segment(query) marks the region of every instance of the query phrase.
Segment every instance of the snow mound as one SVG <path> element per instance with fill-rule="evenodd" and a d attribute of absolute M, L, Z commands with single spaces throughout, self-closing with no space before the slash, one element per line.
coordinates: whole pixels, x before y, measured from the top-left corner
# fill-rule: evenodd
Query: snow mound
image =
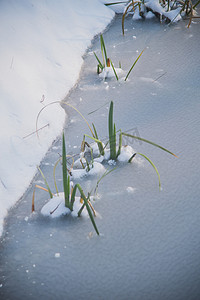
<path fill-rule="evenodd" d="M 74 201 L 73 211 L 72 211 L 66 207 L 65 206 L 64 193 L 59 193 L 59 196 L 55 196 L 51 199 L 49 201 L 47 204 L 45 204 L 41 210 L 41 214 L 44 216 L 47 216 L 53 218 L 57 218 L 62 216 L 71 214 L 72 216 L 76 217 L 78 216 L 78 212 L 82 206 L 84 204 L 80 202 L 80 197 L 75 197 L 75 203 Z M 86 208 L 84 208 L 81 214 L 81 216 L 88 216 L 88 213 Z"/>

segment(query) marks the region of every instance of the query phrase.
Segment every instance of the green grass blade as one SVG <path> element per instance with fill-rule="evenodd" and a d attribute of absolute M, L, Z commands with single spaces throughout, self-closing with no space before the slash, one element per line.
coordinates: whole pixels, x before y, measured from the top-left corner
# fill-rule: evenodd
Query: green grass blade
<path fill-rule="evenodd" d="M 115 159 L 117 158 L 116 153 L 116 126 L 114 122 L 114 130 L 113 143 L 114 144 L 113 147 L 113 151 Z"/>
<path fill-rule="evenodd" d="M 114 72 L 115 76 L 118 82 L 119 79 L 113 64 L 111 60 L 110 61 L 111 65 Z"/>
<path fill-rule="evenodd" d="M 122 19 L 122 32 L 124 36 L 124 25 L 125 17 L 127 13 L 129 8 L 134 4 L 130 3 L 126 8 L 123 14 Z"/>
<path fill-rule="evenodd" d="M 157 144 L 146 139 L 141 138 L 136 136 L 131 135 L 127 133 L 122 132 L 122 135 L 136 139 L 150 144 L 161 149 L 162 150 L 169 153 L 170 154 L 176 157 L 177 157 L 175 154 L 163 147 Z"/>
<path fill-rule="evenodd" d="M 104 67 L 103 66 L 100 60 L 96 54 L 97 53 L 93 52 L 95 56 L 95 57 L 97 60 L 99 64 L 99 66 L 101 69 L 102 71 Z"/>
<path fill-rule="evenodd" d="M 102 55 L 104 62 L 104 65 L 107 66 L 107 59 L 108 59 L 105 45 L 102 33 L 100 36 L 101 47 Z M 104 56 L 105 56 L 105 60 L 104 61 Z"/>
<path fill-rule="evenodd" d="M 67 168 L 66 155 L 66 151 L 65 140 L 64 133 L 63 131 L 62 148 L 62 165 L 63 181 L 63 185 L 65 200 L 65 206 L 69 208 L 70 204 L 69 206 L 69 196 L 70 192 L 68 188 L 68 177 Z"/>
<path fill-rule="evenodd" d="M 125 80 L 126 81 L 132 70 L 141 56 L 142 55 L 145 49 L 143 49 L 143 51 L 142 51 L 134 62 L 127 74 Z"/>
<path fill-rule="evenodd" d="M 145 158 L 152 166 L 156 172 L 158 176 L 159 184 L 159 188 L 161 191 L 161 185 L 160 176 L 158 171 L 156 167 L 152 161 L 145 155 L 141 153 L 136 152 L 138 153 L 136 154 L 138 154 Z"/>
<path fill-rule="evenodd" d="M 200 0 L 198 1 L 194 4 L 193 9 L 194 9 L 200 4 Z"/>
<path fill-rule="evenodd" d="M 53 170 L 54 184 L 56 189 L 57 195 L 59 194 L 57 185 L 56 180 L 55 174 L 56 168 L 58 164 L 61 160 L 61 158 L 59 158 L 56 163 Z"/>
<path fill-rule="evenodd" d="M 120 129 L 119 140 L 119 144 L 118 148 L 117 157 L 119 156 L 121 152 L 122 142 L 122 133 Z"/>
<path fill-rule="evenodd" d="M 95 222 L 94 219 L 92 212 L 88 203 L 88 198 L 87 200 L 85 195 L 86 194 L 84 194 L 82 189 L 80 185 L 78 184 L 77 183 L 77 188 L 79 189 L 81 196 L 84 201 L 84 203 L 88 212 L 88 214 L 95 230 L 97 234 L 98 235 L 99 235 L 99 231 L 98 230 Z"/>
<path fill-rule="evenodd" d="M 76 192 L 77 188 L 77 185 L 75 185 L 75 188 L 74 186 L 73 191 L 71 195 L 71 200 L 70 204 L 71 208 L 71 211 L 73 211 L 73 205 L 75 201 Z"/>
<path fill-rule="evenodd" d="M 79 216 L 77 217 L 80 217 L 83 210 L 85 206 L 85 203 L 83 203 L 83 204 L 79 210 L 77 215 Z"/>
<path fill-rule="evenodd" d="M 94 195 L 98 194 L 97 193 L 97 191 L 99 184 L 103 178 L 109 174 L 113 171 L 117 169 L 117 167 L 116 167 L 108 171 L 107 169 L 97 182 L 96 186 L 94 190 Z"/>
<path fill-rule="evenodd" d="M 44 106 L 38 113 L 36 119 L 36 132 L 38 139 L 39 137 L 38 132 L 39 128 L 38 130 L 38 124 L 39 118 L 43 110 L 45 110 L 48 106 L 56 104 L 60 104 L 62 107 L 62 105 L 66 105 L 70 107 L 76 111 L 83 119 L 86 123 L 91 132 L 91 133 L 94 137 L 94 134 L 91 127 L 86 119 L 77 108 L 76 108 L 72 105 L 68 103 L 66 103 L 62 101 L 55 101 L 53 102 L 52 102 Z"/>
<path fill-rule="evenodd" d="M 102 143 L 101 144 L 103 148 L 102 142 L 98 139 L 97 139 L 94 137 L 90 136 L 86 134 L 84 135 L 98 143 Z"/>
<path fill-rule="evenodd" d="M 50 197 L 51 198 L 53 198 L 53 195 L 50 188 L 44 175 L 42 171 L 39 166 L 37 167 L 41 174 L 44 180 L 46 186 L 48 190 Z"/>
<path fill-rule="evenodd" d="M 104 151 L 102 142 L 97 142 L 99 150 L 100 155 L 104 155 Z M 92 123 L 93 128 L 96 139 L 99 140 L 95 125 Z"/>
<path fill-rule="evenodd" d="M 113 102 L 112 100 L 110 104 L 109 115 L 108 125 L 109 129 L 109 135 L 110 151 L 110 159 L 116 159 L 116 142 L 115 144 L 116 135 L 114 131 L 113 118 Z"/>

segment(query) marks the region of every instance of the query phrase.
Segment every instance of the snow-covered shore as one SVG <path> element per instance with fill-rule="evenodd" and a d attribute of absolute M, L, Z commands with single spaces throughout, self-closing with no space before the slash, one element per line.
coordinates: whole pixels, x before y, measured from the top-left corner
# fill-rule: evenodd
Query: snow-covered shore
<path fill-rule="evenodd" d="M 53 101 L 61 101 L 77 81 L 83 60 L 82 56 L 89 45 L 94 35 L 102 31 L 114 17 L 114 12 L 98 0 L 79 0 L 73 1 L 60 0 L 59 5 L 56 0 L 47 1 L 23 0 L 1 0 L 0 5 L 0 60 L 1 64 L 0 85 L 0 95 L 1 99 L 0 120 L 1 127 L 0 138 L 1 145 L 0 150 L 0 235 L 2 234 L 3 220 L 8 210 L 22 195 L 36 172 L 36 167 L 39 163 L 54 139 L 61 133 L 65 118 L 65 111 L 58 105 L 49 106 L 41 115 L 38 128 L 45 127 L 40 132 L 40 141 L 34 133 L 37 114 L 43 106 Z"/>

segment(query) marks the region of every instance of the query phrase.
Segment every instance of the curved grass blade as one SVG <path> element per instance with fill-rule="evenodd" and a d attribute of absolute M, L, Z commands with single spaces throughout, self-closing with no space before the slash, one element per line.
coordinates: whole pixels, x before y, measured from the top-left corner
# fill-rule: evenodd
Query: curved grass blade
<path fill-rule="evenodd" d="M 77 108 L 76 108 L 72 105 L 71 104 L 60 101 L 55 101 L 53 102 L 52 102 L 46 105 L 41 109 L 37 115 L 36 120 L 36 133 L 38 138 L 39 138 L 38 131 L 39 130 L 38 127 L 38 122 L 40 115 L 44 109 L 45 109 L 49 106 L 55 104 L 59 104 L 66 105 L 70 107 L 76 111 L 83 119 L 86 123 L 94 138 L 94 134 L 91 127 L 86 119 Z"/>
<path fill-rule="evenodd" d="M 46 186 L 48 190 L 50 197 L 51 198 L 53 198 L 53 195 L 48 184 L 46 179 L 42 171 L 39 166 L 37 167 L 41 174 L 44 180 Z"/>
<path fill-rule="evenodd" d="M 144 139 L 140 137 L 134 136 L 130 134 L 122 132 L 122 135 L 129 137 L 134 138 L 139 140 L 150 144 L 161 149 L 161 150 L 165 151 L 174 156 L 177 157 L 175 154 L 163 147 L 157 144 L 146 139 Z"/>
<path fill-rule="evenodd" d="M 110 61 L 111 65 L 114 72 L 115 76 L 118 82 L 119 79 L 113 64 L 111 60 Z"/>
<path fill-rule="evenodd" d="M 141 56 L 143 53 L 145 49 L 144 48 L 137 58 L 131 67 L 126 76 L 125 81 L 126 81 L 132 70 Z"/>
<path fill-rule="evenodd" d="M 98 188 L 99 184 L 103 178 L 109 174 L 113 171 L 117 169 L 117 167 L 114 168 L 110 170 L 106 170 L 104 173 L 97 182 L 96 186 L 94 190 L 94 195 L 98 194 L 97 193 Z"/>
<path fill-rule="evenodd" d="M 124 36 L 124 25 L 125 17 L 127 13 L 129 8 L 134 4 L 130 3 L 126 8 L 123 14 L 122 19 L 122 32 Z"/>
<path fill-rule="evenodd" d="M 141 153 L 137 152 L 137 154 L 138 154 L 145 158 L 152 166 L 156 172 L 158 176 L 159 184 L 159 190 L 161 190 L 161 186 L 160 175 L 156 167 L 152 161 L 145 155 Z"/>

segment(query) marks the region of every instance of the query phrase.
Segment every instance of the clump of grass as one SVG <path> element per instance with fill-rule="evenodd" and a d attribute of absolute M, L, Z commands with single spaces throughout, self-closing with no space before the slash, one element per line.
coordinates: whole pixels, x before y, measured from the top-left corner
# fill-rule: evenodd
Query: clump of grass
<path fill-rule="evenodd" d="M 117 74 L 117 71 L 113 64 L 113 63 L 110 58 L 108 58 L 106 49 L 105 44 L 102 33 L 100 36 L 100 41 L 102 57 L 103 62 L 101 62 L 101 61 L 95 52 L 94 51 L 94 55 L 98 63 L 97 68 L 97 74 L 100 74 L 105 68 L 106 67 L 111 67 L 113 70 L 115 77 L 118 82 L 119 78 Z M 139 54 L 139 55 L 134 62 L 128 72 L 125 78 L 125 82 L 128 78 L 128 77 L 135 66 L 139 59 L 143 53 L 145 49 Z M 121 62 L 119 62 L 119 69 L 122 69 L 121 64 Z"/>
<path fill-rule="evenodd" d="M 121 130 L 116 131 L 116 126 L 114 120 L 113 108 L 114 106 L 113 101 L 111 101 L 109 110 L 108 123 L 108 130 L 109 140 L 108 142 L 110 151 L 110 155 L 109 159 L 114 160 L 116 161 L 118 157 L 121 153 L 122 145 L 122 137 L 124 136 L 135 139 L 139 140 L 152 145 L 176 157 L 177 157 L 174 153 L 163 147 L 153 142 L 143 138 L 126 133 Z M 158 176 L 159 184 L 159 189 L 161 186 L 159 173 L 154 163 L 145 155 L 141 153 L 137 152 L 132 155 L 128 161 L 130 163 L 135 156 L 138 155 L 142 156 L 149 162 L 156 172 Z M 105 146 L 103 149 L 103 145 L 102 143 L 98 138 L 97 132 L 96 134 L 96 138 L 94 138 L 88 135 L 84 135 L 94 140 L 98 145 L 102 145 L 99 147 L 99 151 L 100 155 L 104 155 Z M 117 134 L 118 136 L 119 141 L 117 150 Z M 96 132 L 96 128 L 95 127 L 95 132 Z"/>
<path fill-rule="evenodd" d="M 76 184 L 74 187 L 70 185 L 70 171 L 67 167 L 67 157 L 66 152 L 65 137 L 63 132 L 62 139 L 62 155 L 61 159 L 59 159 L 54 168 L 54 179 L 57 195 L 59 195 L 55 178 L 55 169 L 58 164 L 59 161 L 62 160 L 62 168 L 63 186 L 65 203 L 65 207 L 66 207 L 71 211 L 73 211 L 74 205 L 76 198 L 77 191 L 79 191 L 80 195 L 80 202 L 83 204 L 78 212 L 78 217 L 80 217 L 85 206 L 93 226 L 98 236 L 99 232 L 94 219 L 95 215 L 95 211 L 90 201 L 90 194 L 86 197 L 80 184 Z M 54 196 L 46 179 L 45 176 L 40 168 L 38 166 L 38 169 L 40 172 L 44 180 L 47 189 L 44 188 L 37 185 L 36 186 L 36 187 L 44 190 L 49 192 L 50 198 L 53 198 Z M 34 189 L 32 200 L 32 211 L 36 210 L 35 209 L 34 203 L 35 195 L 35 191 Z M 54 211 L 57 209 L 56 207 Z"/>
<path fill-rule="evenodd" d="M 126 4 L 124 12 L 122 16 L 122 32 L 124 36 L 124 24 L 126 15 L 130 13 L 135 14 L 135 13 L 138 8 L 139 12 L 139 15 L 143 18 L 145 19 L 147 13 L 150 11 L 157 17 L 158 17 L 160 21 L 166 21 L 167 23 L 171 23 L 179 16 L 183 16 L 189 18 L 188 29 L 190 25 L 193 18 L 198 18 L 196 15 L 195 11 L 196 7 L 200 4 L 200 0 L 194 4 L 193 5 L 192 0 L 184 0 L 186 1 L 178 0 L 160 0 L 159 3 L 162 13 L 160 11 L 156 11 L 155 7 L 153 8 L 149 5 L 148 1 L 143 0 L 139 1 L 137 1 L 129 0 Z M 176 10 L 177 8 L 177 15 L 172 19 L 170 15 L 169 14 L 172 10 Z M 110 3 L 110 5 L 113 5 L 117 3 L 112 2 L 114 3 Z"/>

